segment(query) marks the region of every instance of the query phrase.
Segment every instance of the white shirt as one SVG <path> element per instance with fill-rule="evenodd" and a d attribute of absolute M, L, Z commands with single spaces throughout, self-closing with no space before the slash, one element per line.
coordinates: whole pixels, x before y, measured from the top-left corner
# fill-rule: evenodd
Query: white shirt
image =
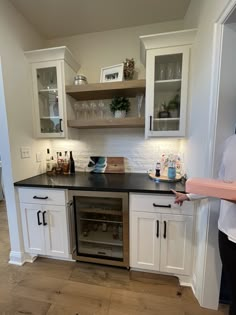
<path fill-rule="evenodd" d="M 232 135 L 226 140 L 223 153 L 221 164 L 219 172 L 219 179 L 227 181 L 236 181 L 236 135 Z M 234 203 L 223 200 L 221 200 L 220 213 L 218 222 L 218 226 L 219 230 L 226 234 L 229 240 L 236 243 L 236 204 Z M 206 198 L 206 196 L 202 196 L 193 194 L 187 194 L 188 198 L 191 200 Z"/>

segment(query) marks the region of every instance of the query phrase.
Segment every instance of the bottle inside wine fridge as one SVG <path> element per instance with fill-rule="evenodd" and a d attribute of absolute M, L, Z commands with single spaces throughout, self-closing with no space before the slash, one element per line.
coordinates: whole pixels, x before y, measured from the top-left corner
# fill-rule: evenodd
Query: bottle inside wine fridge
<path fill-rule="evenodd" d="M 70 191 L 73 197 L 74 209 L 75 237 L 76 248 L 73 255 L 74 260 L 85 261 L 120 266 L 129 267 L 128 213 L 128 193 L 112 192 Z"/>

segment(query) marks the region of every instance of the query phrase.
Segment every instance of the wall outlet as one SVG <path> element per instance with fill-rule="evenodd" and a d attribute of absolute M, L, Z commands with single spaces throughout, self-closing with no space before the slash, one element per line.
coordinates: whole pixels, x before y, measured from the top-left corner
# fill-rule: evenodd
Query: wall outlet
<path fill-rule="evenodd" d="M 21 154 L 21 158 L 23 159 L 26 158 L 30 158 L 31 156 L 31 151 L 30 147 L 21 147 L 20 150 Z"/>
<path fill-rule="evenodd" d="M 42 162 L 42 152 L 37 152 L 36 155 L 36 162 Z"/>

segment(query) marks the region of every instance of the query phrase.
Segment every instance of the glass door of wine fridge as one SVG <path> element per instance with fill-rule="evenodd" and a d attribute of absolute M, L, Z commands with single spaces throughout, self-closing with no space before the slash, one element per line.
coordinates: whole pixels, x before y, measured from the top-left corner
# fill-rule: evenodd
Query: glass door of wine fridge
<path fill-rule="evenodd" d="M 73 256 L 75 260 L 94 262 L 105 264 L 129 267 L 128 232 L 128 193 L 110 192 L 89 192 L 76 191 L 73 196 L 74 206 L 75 236 L 76 250 Z"/>

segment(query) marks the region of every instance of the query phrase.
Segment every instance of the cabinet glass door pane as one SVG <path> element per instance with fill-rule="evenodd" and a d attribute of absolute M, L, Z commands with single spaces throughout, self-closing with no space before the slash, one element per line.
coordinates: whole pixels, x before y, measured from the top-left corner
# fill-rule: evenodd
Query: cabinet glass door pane
<path fill-rule="evenodd" d="M 46 68 L 37 69 L 37 78 L 38 98 L 40 121 L 40 127 L 41 133 L 59 133 L 61 128 L 60 127 L 59 107 L 58 96 L 57 73 L 56 67 L 52 67 Z"/>
<path fill-rule="evenodd" d="M 182 54 L 174 54 L 170 55 L 155 56 L 154 92 L 153 121 L 153 131 L 178 131 L 180 127 L 181 88 L 182 70 Z"/>
<path fill-rule="evenodd" d="M 89 197 L 75 197 L 76 219 L 76 227 L 77 233 L 76 237 L 77 249 L 77 255 L 83 256 L 99 258 L 122 261 L 123 259 L 123 221 L 122 198 Z"/>

